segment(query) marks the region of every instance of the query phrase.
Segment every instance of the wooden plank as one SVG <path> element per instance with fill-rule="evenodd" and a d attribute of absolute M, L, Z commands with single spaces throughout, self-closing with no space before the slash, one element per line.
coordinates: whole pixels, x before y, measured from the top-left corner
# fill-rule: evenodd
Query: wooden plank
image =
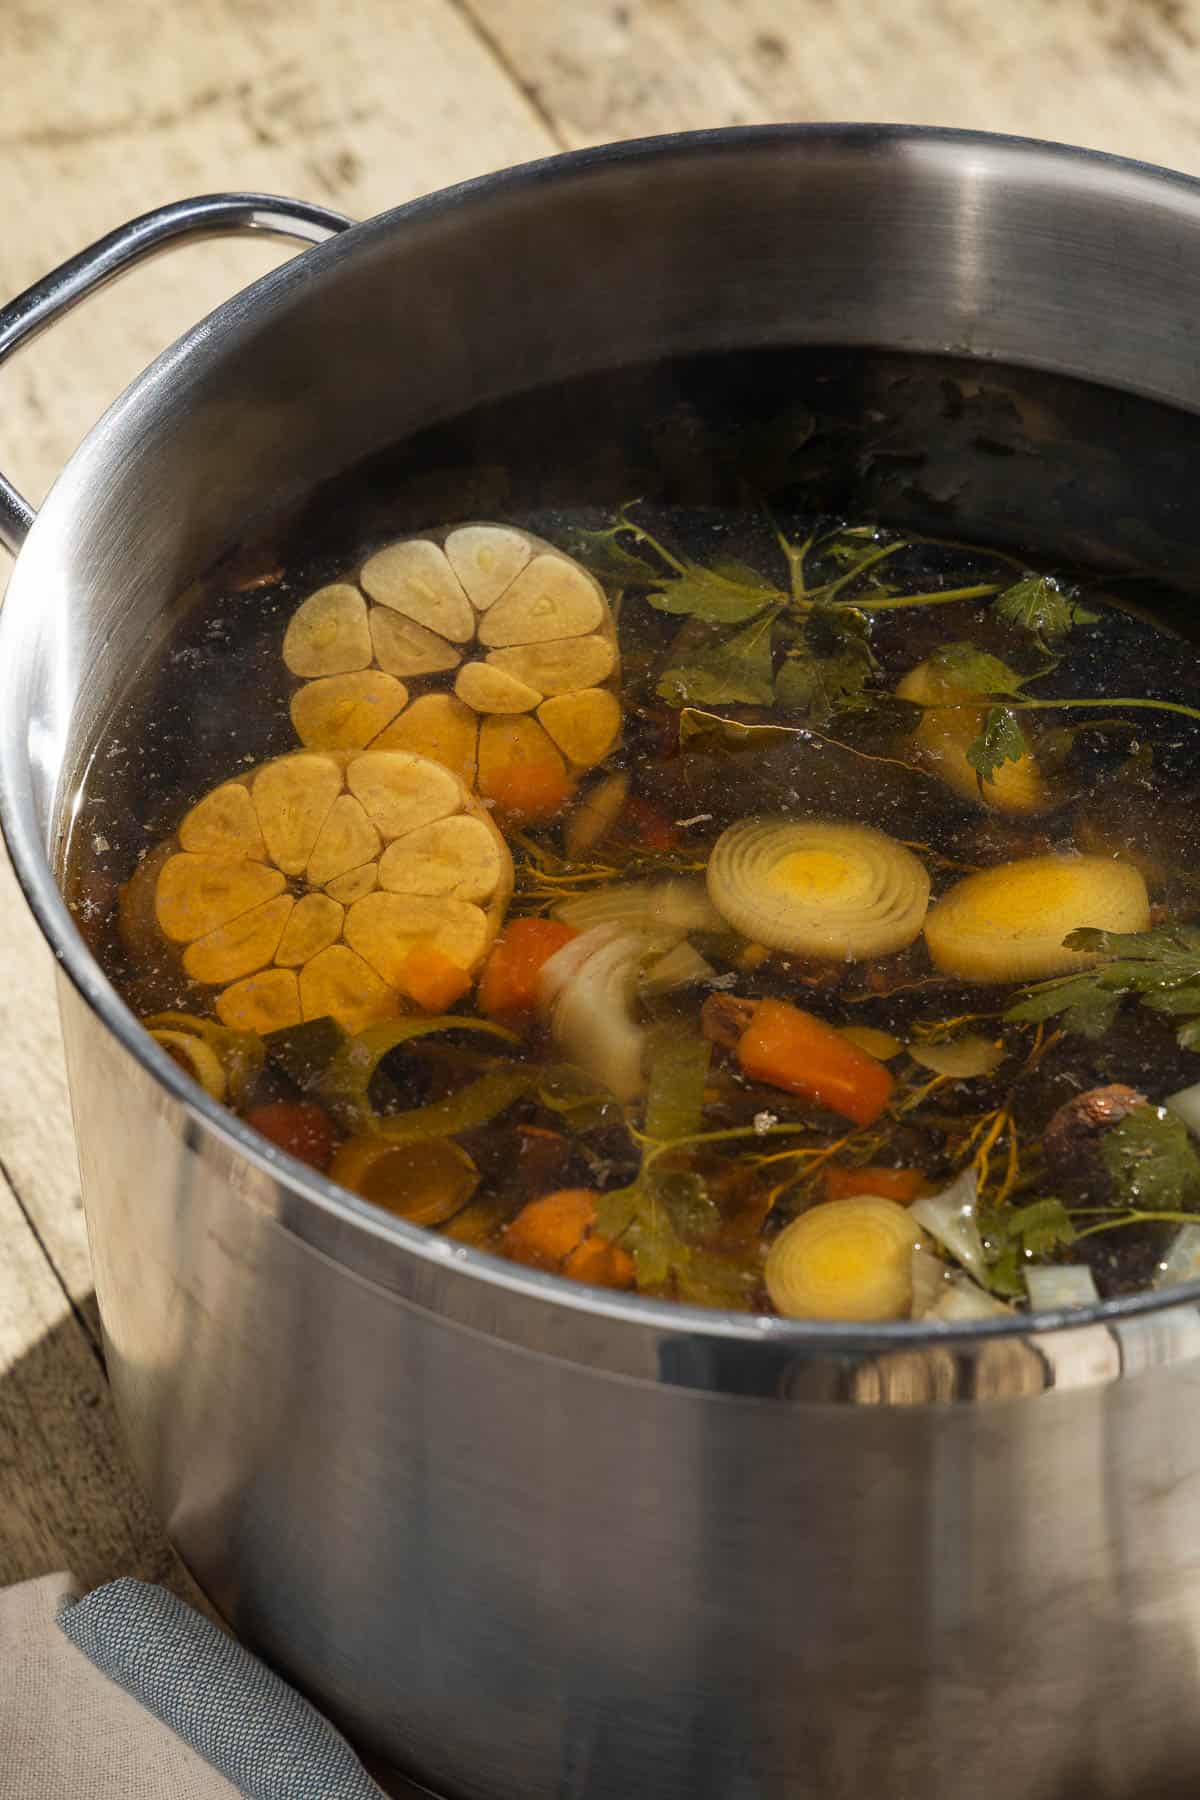
<path fill-rule="evenodd" d="M 562 139 L 574 145 L 705 126 L 801 120 L 861 119 L 977 128 L 1069 141 L 1200 172 L 1200 124 L 1193 101 L 1200 72 L 1200 7 L 1192 0 L 985 0 L 817 0 L 575 0 L 571 6 L 530 6 L 527 0 L 467 0 L 481 25 L 522 75 Z"/>
<path fill-rule="evenodd" d="M 0 1179 L 0 1585 L 68 1567 L 86 1588 L 125 1573 L 165 1582 L 195 1603 L 195 1590 L 155 1525 L 128 1468 L 99 1359 L 73 1314 L 57 1277 L 26 1225 L 10 1186 Z"/>
<path fill-rule="evenodd" d="M 0 237 L 0 296 L 14 293 L 101 232 L 161 201 L 222 188 L 256 188 L 317 199 L 362 217 L 422 192 L 555 147 L 550 133 L 474 27 L 448 0 L 356 1 L 206 0 L 187 8 L 163 8 L 154 0 L 82 0 L 67 8 L 32 0 L 5 14 L 5 105 L 0 134 L 9 215 L 22 225 Z M 284 247 L 246 240 L 199 243 L 144 268 L 61 323 L 0 372 L 0 467 L 36 500 L 103 409 L 161 348 L 250 279 L 289 254 Z M 75 1303 L 89 1316 L 90 1272 L 62 1069 L 50 961 L 0 855 L 0 1159 Z"/>

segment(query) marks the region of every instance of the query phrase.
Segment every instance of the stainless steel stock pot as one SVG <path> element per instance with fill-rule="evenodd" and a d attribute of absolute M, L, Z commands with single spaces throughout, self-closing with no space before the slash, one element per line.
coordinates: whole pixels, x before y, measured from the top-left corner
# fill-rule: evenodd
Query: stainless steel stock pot
<path fill-rule="evenodd" d="M 802 344 L 929 352 L 1084 378 L 1108 392 L 1114 445 L 1129 395 L 1200 415 L 1200 184 L 1152 168 L 1058 147 L 970 134 L 860 126 L 721 131 L 599 149 L 493 175 L 355 225 L 322 209 L 246 194 L 181 203 L 116 232 L 0 312 L 0 357 L 136 258 L 194 233 L 266 229 L 315 245 L 216 311 L 137 379 L 75 453 L 38 517 L 4 484 L 0 536 L 18 556 L 0 622 L 0 779 L 5 836 L 27 897 L 56 956 L 83 1189 L 113 1385 L 135 1464 L 182 1555 L 231 1624 L 373 1752 L 458 1800 L 782 1800 L 874 1794 L 935 1800 L 1193 1795 L 1200 1777 L 1200 1318 L 1195 1287 L 1058 1316 L 969 1327 L 834 1327 L 705 1312 L 558 1283 L 390 1219 L 278 1152 L 217 1107 L 142 1033 L 79 939 L 56 886 L 61 844 L 89 737 L 169 600 L 236 538 L 241 522 L 429 423 L 536 384 L 692 351 Z M 1129 515 L 1138 513 L 1139 469 L 1129 455 Z"/>

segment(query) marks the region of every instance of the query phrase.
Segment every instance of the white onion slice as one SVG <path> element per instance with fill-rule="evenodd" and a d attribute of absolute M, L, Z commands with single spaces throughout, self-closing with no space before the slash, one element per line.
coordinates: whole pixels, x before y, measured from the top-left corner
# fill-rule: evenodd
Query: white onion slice
<path fill-rule="evenodd" d="M 957 1262 L 981 1281 L 985 1267 L 985 1253 L 976 1217 L 977 1185 L 974 1168 L 967 1168 L 941 1194 L 915 1201 L 909 1209 L 911 1216 L 952 1255 Z"/>
<path fill-rule="evenodd" d="M 555 917 L 581 931 L 600 924 L 613 924 L 657 938 L 669 947 L 692 931 L 724 932 L 727 925 L 709 900 L 702 880 L 679 877 L 656 882 L 621 883 L 562 901 L 553 909 Z"/>
<path fill-rule="evenodd" d="M 1177 1232 L 1156 1272 L 1152 1285 L 1156 1288 L 1169 1287 L 1200 1278 L 1200 1223 L 1184 1226 Z"/>
<path fill-rule="evenodd" d="M 961 1273 L 951 1277 L 946 1284 L 945 1291 L 927 1316 L 944 1323 L 974 1321 L 1010 1315 L 1011 1308 L 987 1292 L 967 1276 Z"/>
<path fill-rule="evenodd" d="M 1031 1309 L 1037 1311 L 1083 1308 L 1097 1304 L 1099 1299 L 1092 1271 L 1087 1265 L 1075 1264 L 1055 1267 L 1033 1267 L 1025 1270 L 1025 1278 Z"/>
<path fill-rule="evenodd" d="M 1184 1123 L 1188 1130 L 1194 1134 L 1200 1136 L 1200 1083 L 1196 1083 L 1166 1098 L 1162 1103 L 1165 1108 Z"/>
<path fill-rule="evenodd" d="M 714 969 L 696 949 L 684 939 L 648 966 L 639 981 L 639 991 L 643 996 L 650 997 L 665 995 L 710 980 L 715 974 Z"/>
<path fill-rule="evenodd" d="M 932 1313 L 945 1290 L 951 1272 L 943 1260 L 922 1243 L 913 1248 L 911 1269 L 913 1294 L 911 1316 L 916 1321 Z"/>
<path fill-rule="evenodd" d="M 637 980 L 647 951 L 647 941 L 642 935 L 621 933 L 606 936 L 584 957 L 561 984 L 551 1012 L 551 1035 L 568 1060 L 586 1071 L 623 1103 L 637 1098 L 644 1086 L 645 1033 L 634 1014 Z"/>

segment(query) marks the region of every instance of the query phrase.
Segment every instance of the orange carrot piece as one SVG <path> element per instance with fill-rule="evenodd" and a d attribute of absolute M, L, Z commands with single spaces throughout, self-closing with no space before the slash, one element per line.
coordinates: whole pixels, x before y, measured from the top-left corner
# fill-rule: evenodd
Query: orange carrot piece
<path fill-rule="evenodd" d="M 287 1153 L 321 1171 L 327 1170 L 332 1159 L 337 1136 L 331 1120 L 322 1107 L 312 1102 L 272 1102 L 253 1107 L 244 1115 L 248 1124 Z"/>
<path fill-rule="evenodd" d="M 902 1205 L 907 1205 L 917 1198 L 926 1184 L 921 1170 L 872 1166 L 853 1168 L 829 1166 L 824 1174 L 825 1199 L 833 1200 L 865 1195 L 891 1199 Z"/>
<path fill-rule="evenodd" d="M 512 1259 L 539 1268 L 560 1270 L 569 1255 L 581 1246 L 595 1219 L 595 1195 L 588 1189 L 563 1189 L 543 1196 L 526 1204 L 507 1227 L 503 1237 L 503 1252 Z"/>
<path fill-rule="evenodd" d="M 864 1126 L 873 1123 L 885 1109 L 895 1084 L 886 1067 L 813 1015 L 782 1001 L 765 999 L 758 1002 L 736 1048 L 741 1068 L 751 1077 L 809 1099 Z"/>
<path fill-rule="evenodd" d="M 621 837 L 656 851 L 669 851 L 677 847 L 680 838 L 672 820 L 659 808 L 635 793 L 627 799 L 621 814 L 619 830 Z"/>
<path fill-rule="evenodd" d="M 632 1258 L 619 1246 L 592 1230 L 595 1220 L 595 1194 L 586 1189 L 562 1189 L 525 1204 L 504 1232 L 501 1248 L 510 1259 L 595 1285 L 620 1288 L 633 1286 L 635 1274 Z"/>
<path fill-rule="evenodd" d="M 425 1011 L 437 1014 L 445 1011 L 465 994 L 471 986 L 471 975 L 430 942 L 415 945 L 405 959 L 402 971 L 402 985 L 405 992 Z"/>
<path fill-rule="evenodd" d="M 545 962 L 577 934 L 570 926 L 555 920 L 540 918 L 524 918 L 511 921 L 485 963 L 478 991 L 478 1006 L 487 1016 L 502 1018 L 531 1013 L 535 1009 L 537 978 Z"/>
<path fill-rule="evenodd" d="M 635 1268 L 632 1257 L 621 1247 L 593 1232 L 565 1260 L 561 1270 L 568 1278 L 593 1285 L 619 1289 L 630 1289 L 635 1283 Z"/>

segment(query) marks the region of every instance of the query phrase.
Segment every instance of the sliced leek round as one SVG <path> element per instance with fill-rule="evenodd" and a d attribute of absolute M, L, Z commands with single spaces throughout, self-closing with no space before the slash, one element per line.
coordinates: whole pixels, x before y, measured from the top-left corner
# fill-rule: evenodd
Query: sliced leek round
<path fill-rule="evenodd" d="M 283 647 L 284 664 L 301 681 L 291 705 L 292 721 L 303 745 L 320 750 L 407 749 L 445 764 L 516 824 L 552 817 L 570 796 L 580 773 L 599 764 L 618 741 L 621 725 L 615 628 L 604 591 L 578 563 L 530 534 L 505 525 L 472 522 L 432 536 L 406 538 L 380 548 L 365 561 L 355 582 L 339 581 L 306 598 L 288 624 Z"/>
<path fill-rule="evenodd" d="M 1037 980 L 1088 966 L 1096 957 L 1066 948 L 1063 940 L 1075 929 L 1091 927 L 1124 933 L 1140 932 L 1150 924 L 1150 902 L 1144 878 L 1131 864 L 1096 856 L 1046 855 L 983 870 L 956 883 L 930 910 L 924 929 L 931 960 L 944 973 L 975 984 Z"/>
<path fill-rule="evenodd" d="M 906 1208 L 893 1201 L 869 1195 L 819 1203 L 788 1225 L 771 1246 L 765 1266 L 765 1282 L 775 1310 L 786 1317 L 871 1322 L 904 1318 L 910 1315 L 913 1290 L 913 1251 L 924 1239 Z"/>
<path fill-rule="evenodd" d="M 298 751 L 211 791 L 188 812 L 173 839 L 140 865 L 136 905 L 123 907 L 127 949 L 136 962 L 170 944 L 190 980 L 214 990 L 216 1015 L 228 1026 L 262 1033 L 328 1014 L 353 1032 L 400 1011 L 433 951 L 468 975 L 479 966 L 498 931 L 513 885 L 510 852 L 487 811 L 447 767 L 406 750 L 388 749 L 349 755 Z"/>
<path fill-rule="evenodd" d="M 728 923 L 753 942 L 800 955 L 835 961 L 859 960 L 898 951 L 917 939 L 924 921 L 929 897 L 929 878 L 922 864 L 905 846 L 872 827 L 829 820 L 793 821 L 767 818 L 745 820 L 727 830 L 717 842 L 708 864 L 707 887 L 712 904 Z"/>
<path fill-rule="evenodd" d="M 967 753 L 983 732 L 988 708 L 977 695 L 956 686 L 951 677 L 931 660 L 917 665 L 899 683 L 896 696 L 924 708 L 911 740 L 917 759 L 962 799 L 1008 814 L 1030 816 L 1049 810 L 1056 801 L 1042 776 L 1032 753 L 1001 763 L 991 778 L 982 782 Z"/>

